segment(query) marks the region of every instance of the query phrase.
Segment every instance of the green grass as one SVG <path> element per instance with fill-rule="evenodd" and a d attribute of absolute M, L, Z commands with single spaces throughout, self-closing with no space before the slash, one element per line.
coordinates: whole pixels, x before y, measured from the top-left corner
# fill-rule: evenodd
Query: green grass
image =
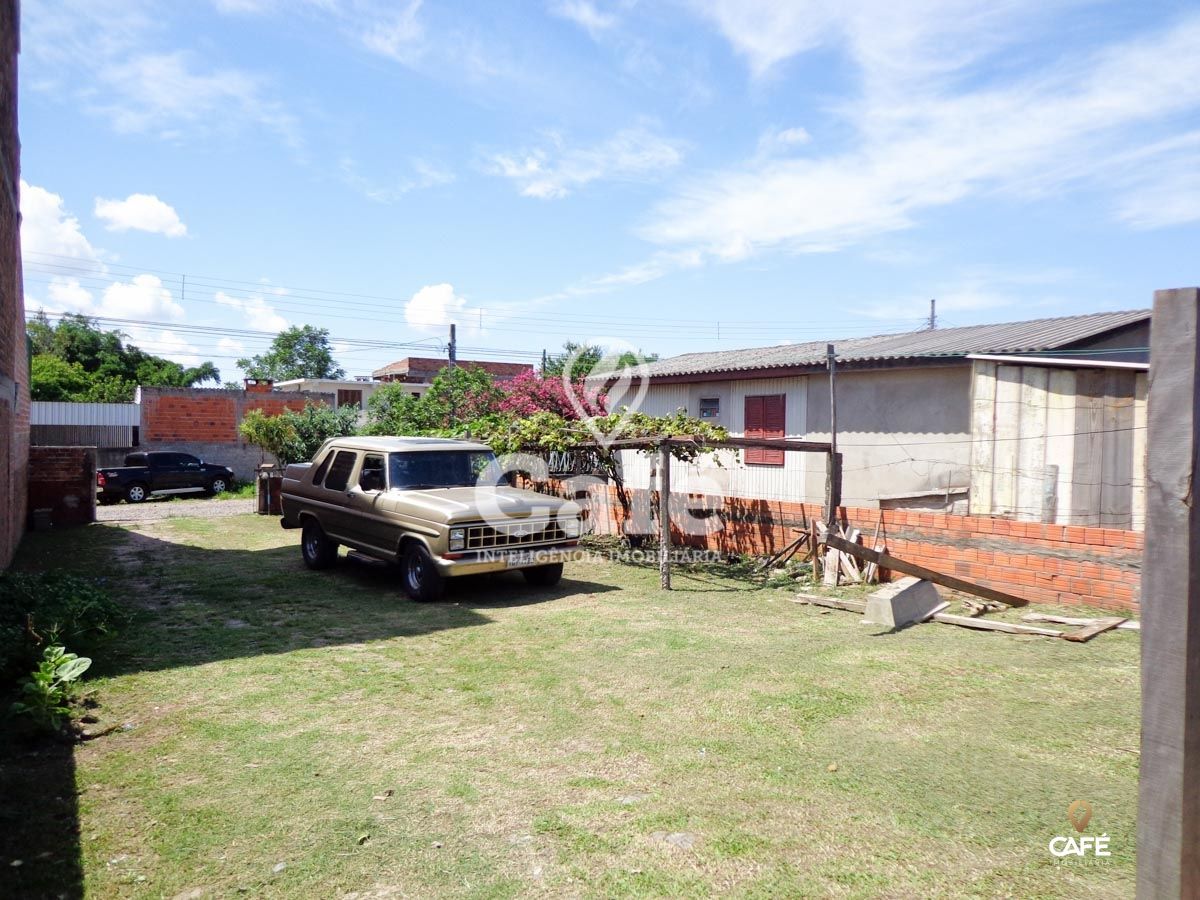
<path fill-rule="evenodd" d="M 246 482 L 236 483 L 233 490 L 227 490 L 215 495 L 215 499 L 253 499 L 257 497 L 257 484 L 251 480 Z"/>
<path fill-rule="evenodd" d="M 29 536 L 18 559 L 20 567 L 61 566 L 99 574 L 140 613 L 135 624 L 94 668 L 101 727 L 132 725 L 63 754 L 6 746 L 0 757 L 0 794 L 8 798 L 0 835 L 0 866 L 24 895 L 84 889 L 89 896 L 174 896 L 201 888 L 206 896 L 529 896 L 1129 896 L 1133 889 L 1138 723 L 1137 633 L 1112 632 L 1084 645 L 926 625 L 893 634 L 859 623 L 856 615 L 793 604 L 787 589 L 725 578 L 717 567 L 675 573 L 675 591 L 661 592 L 653 568 L 604 562 L 574 563 L 559 588 L 531 591 L 517 575 L 455 586 L 444 603 L 421 605 L 404 599 L 393 571 L 343 561 L 333 572 L 311 573 L 301 566 L 296 536 L 266 516 L 184 519 Z M 1095 809 L 1088 833 L 1108 833 L 1114 856 L 1088 868 L 1061 864 L 1046 851 L 1051 836 L 1067 833 L 1066 806 L 1082 797 Z M 667 839 L 690 835 L 690 849 Z"/>

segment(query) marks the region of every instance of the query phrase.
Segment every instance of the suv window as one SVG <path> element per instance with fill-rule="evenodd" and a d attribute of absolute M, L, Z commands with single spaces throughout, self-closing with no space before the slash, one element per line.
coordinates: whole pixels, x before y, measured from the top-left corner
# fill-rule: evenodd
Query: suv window
<path fill-rule="evenodd" d="M 324 479 L 330 464 L 335 454 L 332 450 L 324 455 L 319 463 L 313 476 L 313 484 L 319 486 Z"/>
<path fill-rule="evenodd" d="M 324 482 L 324 487 L 329 490 L 342 491 L 346 489 L 357 455 L 354 451 L 343 450 L 338 452 L 331 465 Z"/>
<path fill-rule="evenodd" d="M 378 491 L 386 489 L 385 463 L 382 455 L 370 454 L 365 456 L 360 472 L 359 487 L 364 491 Z"/>

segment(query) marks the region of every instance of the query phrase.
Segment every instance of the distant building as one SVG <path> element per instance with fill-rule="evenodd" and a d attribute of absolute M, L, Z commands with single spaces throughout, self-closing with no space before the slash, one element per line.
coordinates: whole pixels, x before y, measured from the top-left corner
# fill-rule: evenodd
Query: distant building
<path fill-rule="evenodd" d="M 371 377 L 383 382 L 399 382 L 415 384 L 427 384 L 450 364 L 448 359 L 409 357 L 391 363 L 373 372 Z M 489 373 L 496 381 L 506 381 L 534 370 L 532 364 L 459 359 L 456 363 L 459 367 L 470 368 L 480 368 Z"/>
<path fill-rule="evenodd" d="M 274 382 L 273 387 L 275 391 L 294 392 L 314 392 L 331 395 L 336 398 L 335 409 L 348 405 L 365 411 L 370 397 L 383 382 L 367 378 L 341 379 L 298 378 Z M 414 394 L 418 395 L 424 391 L 425 386 L 414 386 Z"/>

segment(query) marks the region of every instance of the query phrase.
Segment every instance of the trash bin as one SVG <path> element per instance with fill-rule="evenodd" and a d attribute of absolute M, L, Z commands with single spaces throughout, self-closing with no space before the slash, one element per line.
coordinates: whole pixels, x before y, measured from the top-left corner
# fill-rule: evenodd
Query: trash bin
<path fill-rule="evenodd" d="M 263 515 L 282 515 L 282 499 L 281 494 L 283 473 L 275 464 L 265 463 L 259 466 L 257 474 L 257 513 Z"/>

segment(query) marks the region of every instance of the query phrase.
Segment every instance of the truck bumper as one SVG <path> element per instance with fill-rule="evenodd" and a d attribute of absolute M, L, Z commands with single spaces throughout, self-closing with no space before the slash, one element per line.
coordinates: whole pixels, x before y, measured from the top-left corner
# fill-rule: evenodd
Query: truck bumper
<path fill-rule="evenodd" d="M 549 547 L 521 550 L 506 550 L 486 551 L 464 554 L 459 558 L 435 557 L 434 561 L 440 573 L 445 577 L 490 573 L 508 570 L 515 570 L 575 561 L 586 557 L 587 551 L 578 547 Z"/>

